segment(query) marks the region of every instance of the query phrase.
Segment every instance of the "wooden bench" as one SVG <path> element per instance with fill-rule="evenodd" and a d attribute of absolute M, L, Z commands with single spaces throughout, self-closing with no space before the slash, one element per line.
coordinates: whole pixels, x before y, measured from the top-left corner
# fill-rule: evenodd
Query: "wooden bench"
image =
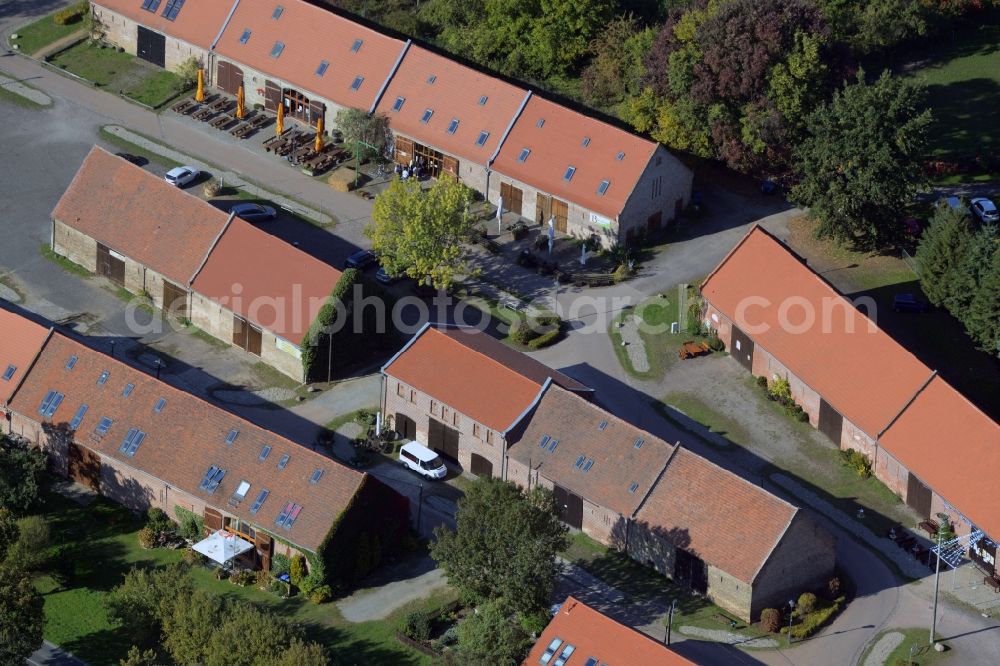
<path fill-rule="evenodd" d="M 936 537 L 937 533 L 939 529 L 939 525 L 935 521 L 927 519 L 919 523 L 918 527 L 927 533 L 931 538 Z"/>

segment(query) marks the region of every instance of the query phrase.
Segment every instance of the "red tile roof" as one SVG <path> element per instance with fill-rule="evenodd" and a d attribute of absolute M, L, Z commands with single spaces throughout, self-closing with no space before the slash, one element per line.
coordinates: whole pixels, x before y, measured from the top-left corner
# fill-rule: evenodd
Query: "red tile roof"
<path fill-rule="evenodd" d="M 566 661 L 569 666 L 580 666 L 590 657 L 597 659 L 595 663 L 611 666 L 694 666 L 692 662 L 647 636 L 610 618 L 571 596 L 565 601 L 542 633 L 524 661 L 524 666 L 536 666 L 549 646 L 559 642 L 549 663 L 553 664 L 568 644 L 574 646 L 573 658 Z"/>
<path fill-rule="evenodd" d="M 208 502 L 229 514 L 236 515 L 306 549 L 315 551 L 359 488 L 365 476 L 279 436 L 62 335 L 54 334 L 13 400 L 11 407 L 30 418 L 47 423 L 68 425 L 83 402 L 89 406 L 75 433 L 77 443 L 153 476 Z M 66 396 L 51 419 L 42 418 L 37 411 L 48 390 L 57 390 Z M 227 470 L 217 490 L 212 495 L 198 488 L 211 464 Z M 284 505 L 291 500 L 304 508 L 289 530 L 274 524 Z M 132 458 L 118 451 L 127 433 L 135 427 L 147 434 Z M 228 502 L 242 480 L 250 482 L 250 491 L 236 507 Z M 258 513 L 252 516 L 250 509 L 261 489 L 271 491 Z M 95 428 L 103 416 L 114 420 L 106 436 L 95 434 Z M 324 470 L 318 483 L 310 484 L 310 478 L 316 469 Z M 233 428 L 239 432 L 234 442 L 227 446 L 226 438 Z M 262 463 L 259 458 L 265 444 L 273 448 Z M 278 470 L 278 463 L 286 453 L 290 457 L 284 469 Z M 96 383 L 104 370 L 110 373 L 104 385 Z M 153 411 L 161 397 L 166 401 L 160 413 Z M 66 367 L 71 355 L 78 359 L 71 370 Z M 135 387 L 127 397 L 122 394 L 129 383 Z"/>
<path fill-rule="evenodd" d="M 163 14 L 169 5 L 169 0 L 161 0 L 154 13 L 142 9 L 143 0 L 98 0 L 95 4 L 99 7 L 105 7 L 155 31 L 175 37 L 206 50 L 210 48 L 234 3 L 234 0 L 189 0 L 185 2 L 173 21 L 164 18 Z"/>
<path fill-rule="evenodd" d="M 484 74 L 420 47 L 411 46 L 376 109 L 388 116 L 393 130 L 412 137 L 445 153 L 469 160 L 480 165 L 487 163 L 527 94 L 526 90 Z M 452 119 L 458 119 L 459 126 L 453 135 L 447 131 Z M 476 144 L 483 131 L 488 132 L 488 137 L 482 147 Z M 420 122 L 427 109 L 434 111 L 427 123 Z M 399 111 L 393 109 L 400 97 L 405 99 Z"/>
<path fill-rule="evenodd" d="M 306 94 L 315 93 L 339 105 L 368 111 L 402 51 L 404 42 L 379 33 L 331 12 L 328 8 L 316 7 L 300 0 L 284 0 L 280 3 L 258 1 L 240 3 L 216 47 L 219 55 L 285 81 Z M 278 41 L 285 45 L 278 57 L 272 57 L 271 53 Z M 330 64 L 322 76 L 316 75 L 322 60 Z M 364 79 L 357 91 L 352 90 L 352 83 L 358 75 Z M 250 37 L 244 45 L 239 42 L 246 29 L 251 31 Z M 279 3 L 284 9 L 276 20 L 272 17 Z M 363 41 L 357 51 L 351 51 L 357 39 Z M 264 83 L 262 78 L 256 85 L 263 89 Z"/>
<path fill-rule="evenodd" d="M 798 510 L 793 506 L 746 480 L 683 448 L 678 448 L 660 479 L 636 516 L 636 520 L 650 531 L 742 581 L 752 583 L 757 573 L 769 557 Z"/>
<path fill-rule="evenodd" d="M 1000 468 L 1000 425 L 972 404 L 940 377 L 936 376 L 880 438 L 880 444 L 904 466 L 969 519 L 995 539 L 1000 538 L 1000 500 L 997 493 L 997 472 Z"/>
<path fill-rule="evenodd" d="M 45 342 L 50 330 L 25 317 L 0 307 L 0 405 L 6 404 Z"/>
<path fill-rule="evenodd" d="M 341 272 L 239 218 L 234 218 L 219 240 L 192 284 L 192 290 L 217 302 L 225 308 L 295 344 L 300 344 L 310 325 L 341 276 Z"/>
<path fill-rule="evenodd" d="M 53 218 L 130 258 L 158 272 L 179 285 L 186 287 L 226 222 L 228 215 L 210 204 L 167 183 L 163 179 L 96 146 L 88 155 L 52 213 Z"/>
<path fill-rule="evenodd" d="M 511 131 L 492 167 L 500 173 L 536 187 L 556 197 L 570 201 L 614 220 L 619 215 L 657 148 L 657 144 L 598 120 L 581 114 L 537 96 L 532 96 Z M 569 182 L 563 179 L 570 165 L 577 169 Z M 597 193 L 603 180 L 609 180 L 609 185 L 604 195 Z M 531 152 L 523 163 L 517 160 L 526 147 Z M 623 154 L 622 160 L 616 159 L 619 153 Z M 589 138 L 588 146 L 582 145 Z"/>
<path fill-rule="evenodd" d="M 509 450 L 509 456 L 537 470 L 540 475 L 594 503 L 630 517 L 648 493 L 665 465 L 674 447 L 666 442 L 614 416 L 583 398 L 557 386 L 550 386 L 529 418 L 522 434 Z M 554 440 L 558 443 L 553 451 L 548 450 Z M 586 472 L 587 460 L 593 463 Z M 643 440 L 639 448 L 635 446 L 638 440 Z M 546 446 L 539 445 L 545 440 Z"/>
<path fill-rule="evenodd" d="M 439 328 L 427 325 L 382 369 L 385 374 L 400 380 L 470 418 L 491 429 L 502 432 L 511 426 L 533 403 L 546 379 L 551 378 L 553 382 L 571 390 L 588 391 L 582 384 L 514 350 L 479 330 L 448 327 Z"/>
<path fill-rule="evenodd" d="M 789 370 L 819 394 L 843 416 L 874 438 L 899 412 L 931 376 L 931 370 L 873 323 L 836 290 L 815 273 L 785 245 L 758 226 L 754 226 L 707 279 L 701 289 L 703 297 Z M 813 324 L 808 326 L 807 311 L 814 314 Z"/>

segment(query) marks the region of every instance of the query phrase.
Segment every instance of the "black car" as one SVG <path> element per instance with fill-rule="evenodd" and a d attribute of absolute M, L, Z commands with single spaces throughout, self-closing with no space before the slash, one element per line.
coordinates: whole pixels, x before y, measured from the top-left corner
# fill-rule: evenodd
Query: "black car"
<path fill-rule="evenodd" d="M 230 211 L 244 220 L 251 222 L 266 221 L 275 219 L 277 215 L 276 210 L 272 207 L 254 203 L 240 203 L 233 206 Z"/>
<path fill-rule="evenodd" d="M 400 277 L 391 275 L 382 267 L 380 267 L 377 272 L 375 278 L 380 283 L 386 285 L 390 285 L 394 284 L 400 280 Z"/>
<path fill-rule="evenodd" d="M 372 252 L 368 250 L 359 250 L 348 257 L 345 262 L 346 267 L 364 270 L 374 265 L 377 261 L 377 256 Z"/>
<path fill-rule="evenodd" d="M 928 304 L 909 293 L 901 293 L 895 295 L 893 303 L 893 310 L 896 312 L 908 312 L 923 313 L 928 311 Z"/>

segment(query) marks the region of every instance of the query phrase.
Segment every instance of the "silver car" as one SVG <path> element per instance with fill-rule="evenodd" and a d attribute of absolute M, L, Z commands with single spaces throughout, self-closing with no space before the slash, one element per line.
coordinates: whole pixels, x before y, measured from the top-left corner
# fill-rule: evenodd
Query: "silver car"
<path fill-rule="evenodd" d="M 997 223 L 1000 219 L 1000 212 L 991 200 L 983 197 L 975 198 L 970 201 L 970 210 L 982 223 Z"/>

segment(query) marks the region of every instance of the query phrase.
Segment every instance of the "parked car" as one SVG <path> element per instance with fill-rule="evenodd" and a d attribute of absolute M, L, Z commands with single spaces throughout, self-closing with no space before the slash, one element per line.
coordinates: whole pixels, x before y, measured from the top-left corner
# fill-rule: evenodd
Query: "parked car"
<path fill-rule="evenodd" d="M 409 441 L 401 447 L 399 454 L 399 462 L 404 466 L 429 479 L 436 480 L 444 478 L 448 472 L 444 462 L 436 452 L 414 441 Z"/>
<path fill-rule="evenodd" d="M 166 182 L 178 187 L 182 187 L 194 181 L 201 173 L 195 168 L 190 166 L 176 167 L 167 172 L 164 178 Z"/>
<path fill-rule="evenodd" d="M 922 313 L 928 311 L 928 304 L 924 301 L 917 298 L 911 293 L 900 293 L 895 295 L 893 302 L 893 310 L 896 312 L 913 312 Z"/>
<path fill-rule="evenodd" d="M 272 207 L 254 203 L 240 203 L 233 206 L 230 211 L 246 221 L 253 222 L 267 221 L 275 219 L 277 215 L 276 210 Z"/>
<path fill-rule="evenodd" d="M 989 198 L 979 197 L 970 200 L 970 210 L 974 216 L 984 223 L 997 223 L 1000 219 L 1000 212 L 995 205 Z"/>
<path fill-rule="evenodd" d="M 380 283 L 386 285 L 392 285 L 399 281 L 401 278 L 397 276 L 390 275 L 385 269 L 386 268 L 380 266 L 376 274 L 375 279 Z"/>
<path fill-rule="evenodd" d="M 377 256 L 372 252 L 368 250 L 359 250 L 348 257 L 345 262 L 346 267 L 364 270 L 376 264 L 377 262 Z"/>

